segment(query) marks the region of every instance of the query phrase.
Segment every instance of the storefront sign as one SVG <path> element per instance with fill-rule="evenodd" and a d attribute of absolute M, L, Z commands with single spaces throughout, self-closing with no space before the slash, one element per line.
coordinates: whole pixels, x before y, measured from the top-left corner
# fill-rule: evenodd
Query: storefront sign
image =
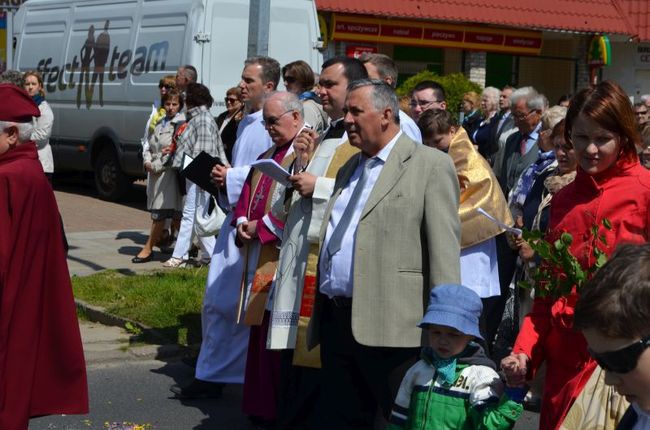
<path fill-rule="evenodd" d="M 346 49 L 346 55 L 347 57 L 356 58 L 358 59 L 363 53 L 377 53 L 378 51 L 379 50 L 375 47 L 367 46 L 352 46 L 348 45 Z"/>
<path fill-rule="evenodd" d="M 598 67 L 607 66 L 611 64 L 611 49 L 610 42 L 608 37 L 604 35 L 600 36 L 594 36 L 591 41 L 590 46 L 588 57 L 588 62 L 590 66 L 594 66 Z"/>
<path fill-rule="evenodd" d="M 636 46 L 636 51 L 635 62 L 637 67 L 646 69 L 650 68 L 650 45 L 644 44 L 646 45 L 640 44 Z"/>
<path fill-rule="evenodd" d="M 443 47 L 518 54 L 539 55 L 542 47 L 542 32 L 537 31 L 513 30 L 430 22 L 368 17 L 359 15 L 351 15 L 332 13 L 333 27 L 332 40 L 374 43 L 386 43 L 402 45 L 433 47 Z"/>

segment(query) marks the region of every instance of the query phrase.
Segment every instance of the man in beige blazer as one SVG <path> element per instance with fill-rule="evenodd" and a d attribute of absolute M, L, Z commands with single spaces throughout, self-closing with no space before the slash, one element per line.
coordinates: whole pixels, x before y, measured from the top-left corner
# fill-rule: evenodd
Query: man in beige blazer
<path fill-rule="evenodd" d="M 395 394 L 388 386 L 397 385 L 405 364 L 417 357 L 422 337 L 417 324 L 426 308 L 430 288 L 440 283 L 459 283 L 460 226 L 458 214 L 459 186 L 451 158 L 439 151 L 417 144 L 400 131 L 397 99 L 392 89 L 381 81 L 361 80 L 349 85 L 345 108 L 344 124 L 351 144 L 361 149 L 361 154 L 354 157 L 339 170 L 332 198 L 327 209 L 322 230 L 318 277 L 319 290 L 308 334 L 309 347 L 321 344 L 322 380 L 320 427 L 325 429 L 372 428 L 377 405 L 387 417 Z"/>

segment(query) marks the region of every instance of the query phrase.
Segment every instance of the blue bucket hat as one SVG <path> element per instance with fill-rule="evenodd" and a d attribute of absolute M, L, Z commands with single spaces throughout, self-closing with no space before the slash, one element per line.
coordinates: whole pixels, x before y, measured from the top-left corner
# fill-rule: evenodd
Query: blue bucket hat
<path fill-rule="evenodd" d="M 429 304 L 426 312 L 418 327 L 425 328 L 431 324 L 446 326 L 454 328 L 463 333 L 483 340 L 479 330 L 479 319 L 482 312 L 482 302 L 479 296 L 472 290 L 462 285 L 450 284 L 444 284 L 433 288 L 430 294 Z"/>

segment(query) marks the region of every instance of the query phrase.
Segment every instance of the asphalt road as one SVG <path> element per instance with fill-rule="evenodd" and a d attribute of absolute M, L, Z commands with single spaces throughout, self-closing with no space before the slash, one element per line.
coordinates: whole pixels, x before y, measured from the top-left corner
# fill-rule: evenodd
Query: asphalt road
<path fill-rule="evenodd" d="M 90 395 L 90 414 L 85 416 L 50 416 L 31 420 L 29 430 L 100 430 L 109 428 L 113 430 L 126 430 L 130 427 L 121 423 L 145 425 L 147 430 L 183 430 L 188 429 L 203 430 L 248 430 L 253 428 L 241 412 L 241 386 L 227 386 L 222 398 L 210 400 L 180 401 L 173 398 L 169 388 L 171 384 L 178 382 L 184 383 L 192 377 L 192 369 L 180 362 L 138 361 L 117 362 L 88 369 L 88 379 Z"/>

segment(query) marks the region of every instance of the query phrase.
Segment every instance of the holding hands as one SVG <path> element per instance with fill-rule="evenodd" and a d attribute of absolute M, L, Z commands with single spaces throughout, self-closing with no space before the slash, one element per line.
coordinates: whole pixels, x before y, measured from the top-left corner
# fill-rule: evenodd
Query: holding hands
<path fill-rule="evenodd" d="M 503 358 L 501 362 L 501 368 L 505 374 L 507 386 L 516 387 L 525 385 L 528 368 L 529 357 L 523 353 L 512 353 L 507 357 Z"/>

